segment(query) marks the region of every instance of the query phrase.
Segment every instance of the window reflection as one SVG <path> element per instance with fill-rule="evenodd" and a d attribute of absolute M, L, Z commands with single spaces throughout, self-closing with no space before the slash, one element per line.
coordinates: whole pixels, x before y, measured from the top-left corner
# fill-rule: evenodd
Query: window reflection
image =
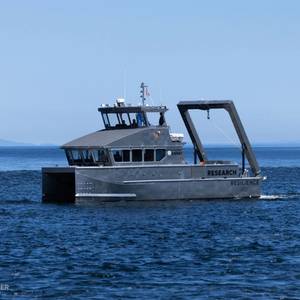
<path fill-rule="evenodd" d="M 65 151 L 69 165 L 88 166 L 107 165 L 110 160 L 108 154 L 108 150 L 104 149 L 67 149 Z M 146 162 L 161 161 L 166 155 L 166 150 L 164 149 L 127 149 L 111 149 L 114 162 Z"/>
<path fill-rule="evenodd" d="M 69 150 L 70 149 L 66 150 L 66 154 L 69 164 L 69 165 L 86 166 L 104 165 L 104 164 L 108 163 L 109 159 L 108 158 L 107 153 L 105 150 L 97 149 L 84 149 L 80 150 L 76 149 Z"/>
<path fill-rule="evenodd" d="M 146 162 L 161 161 L 166 155 L 166 150 L 164 149 L 155 149 L 157 150 L 151 149 L 131 149 L 133 150 L 125 149 L 113 149 L 112 151 L 113 157 L 115 162 L 142 162 L 142 161 Z"/>
<path fill-rule="evenodd" d="M 143 112 L 140 112 L 136 113 L 102 113 L 104 124 L 106 129 L 123 129 L 136 128 L 143 127 L 147 126 L 145 116 Z"/>
<path fill-rule="evenodd" d="M 154 150 L 152 149 L 146 149 L 144 152 L 144 161 L 154 161 Z"/>
<path fill-rule="evenodd" d="M 140 149 L 136 149 L 132 150 L 132 161 L 136 162 L 141 161 L 142 161 L 142 150 Z"/>
<path fill-rule="evenodd" d="M 112 150 L 112 152 L 114 159 L 115 162 L 130 162 L 130 150 L 120 150 L 114 149 L 116 150 Z"/>
<path fill-rule="evenodd" d="M 156 161 L 160 161 L 165 157 L 166 151 L 165 149 L 157 149 L 156 152 Z"/>

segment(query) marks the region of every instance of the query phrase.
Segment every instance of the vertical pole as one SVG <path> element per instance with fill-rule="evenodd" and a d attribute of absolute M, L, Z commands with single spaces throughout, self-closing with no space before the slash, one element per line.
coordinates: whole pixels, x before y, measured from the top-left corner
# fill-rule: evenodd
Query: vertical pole
<path fill-rule="evenodd" d="M 183 120 L 192 142 L 194 146 L 198 157 L 200 161 L 200 162 L 204 162 L 207 160 L 205 152 L 200 139 L 198 135 L 192 120 L 189 113 L 188 109 L 186 109 L 182 107 L 179 105 L 177 105 L 178 107 Z"/>
<path fill-rule="evenodd" d="M 244 154 L 247 158 L 254 176 L 258 176 L 260 174 L 260 170 L 250 143 L 247 136 L 241 121 L 234 105 L 232 101 L 228 102 L 224 107 L 228 112 L 230 116 L 235 129 L 243 148 Z"/>
<path fill-rule="evenodd" d="M 194 160 L 194 164 L 197 164 L 197 153 L 195 145 L 193 145 L 193 152 Z"/>
<path fill-rule="evenodd" d="M 140 98 L 141 96 L 143 107 L 145 104 L 145 99 L 146 101 L 145 96 L 145 87 L 146 87 L 144 83 L 145 82 L 142 82 L 140 88 L 141 86 L 141 94 Z"/>
<path fill-rule="evenodd" d="M 242 174 L 244 174 L 245 170 L 245 147 L 243 143 L 242 145 Z"/>

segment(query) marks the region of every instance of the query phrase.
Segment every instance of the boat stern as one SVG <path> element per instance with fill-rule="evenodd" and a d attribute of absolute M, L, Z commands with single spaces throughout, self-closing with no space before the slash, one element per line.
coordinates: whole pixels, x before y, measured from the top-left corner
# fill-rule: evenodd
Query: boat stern
<path fill-rule="evenodd" d="M 58 203 L 75 202 L 75 167 L 51 167 L 49 168 L 42 168 L 42 202 L 54 202 Z"/>

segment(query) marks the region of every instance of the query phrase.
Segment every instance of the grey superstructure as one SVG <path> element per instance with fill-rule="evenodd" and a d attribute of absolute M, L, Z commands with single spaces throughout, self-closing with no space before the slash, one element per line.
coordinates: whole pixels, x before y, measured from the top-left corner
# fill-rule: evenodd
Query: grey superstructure
<path fill-rule="evenodd" d="M 104 124 L 104 129 L 74 140 L 62 146 L 65 151 L 69 166 L 65 167 L 42 168 L 43 201 L 108 201 L 125 199 L 130 200 L 159 200 L 202 199 L 260 197 L 260 186 L 263 179 L 250 143 L 232 101 L 184 101 L 177 104 L 179 110 L 194 146 L 195 154 L 194 164 L 189 164 L 184 160 L 182 134 L 171 134 L 165 119 L 165 114 L 168 109 L 164 106 L 144 106 L 145 85 L 142 85 L 142 95 L 143 105 L 135 106 L 126 106 L 124 100 L 120 99 L 114 106 L 103 105 L 98 110 L 101 114 Z M 242 157 L 242 165 L 229 161 L 212 161 L 208 159 L 200 139 L 188 111 L 195 110 L 225 109 L 229 114 L 241 143 Z M 247 170 L 245 166 L 246 157 L 252 170 Z M 151 121 L 153 114 L 155 122 Z"/>

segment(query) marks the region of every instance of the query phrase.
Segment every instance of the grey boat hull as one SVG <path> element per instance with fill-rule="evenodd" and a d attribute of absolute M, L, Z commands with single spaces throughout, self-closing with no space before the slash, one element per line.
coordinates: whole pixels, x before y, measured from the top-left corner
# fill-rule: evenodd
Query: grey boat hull
<path fill-rule="evenodd" d="M 115 191 L 118 189 L 119 193 L 75 193 L 76 201 L 86 201 L 91 200 L 96 201 L 131 200 L 180 200 L 215 199 L 234 198 L 238 199 L 243 198 L 260 198 L 260 179 L 254 178 L 248 178 L 246 179 L 216 179 L 182 180 L 165 180 L 158 182 L 140 182 L 121 184 L 113 184 L 111 183 L 107 185 L 108 189 Z M 102 185 L 100 181 L 98 185 Z"/>
<path fill-rule="evenodd" d="M 175 165 L 171 166 L 161 166 L 119 167 L 83 167 L 47 168 L 43 169 L 43 200 L 67 202 L 66 200 L 79 202 L 93 202 L 127 200 L 136 200 L 140 201 L 153 200 L 175 200 L 243 198 L 258 198 L 261 194 L 261 183 L 263 178 L 259 176 L 253 177 L 242 177 L 238 174 L 237 167 L 233 165 L 216 166 Z M 209 174 L 221 174 L 217 177 L 207 176 Z M 221 176 L 225 174 L 228 176 Z"/>

